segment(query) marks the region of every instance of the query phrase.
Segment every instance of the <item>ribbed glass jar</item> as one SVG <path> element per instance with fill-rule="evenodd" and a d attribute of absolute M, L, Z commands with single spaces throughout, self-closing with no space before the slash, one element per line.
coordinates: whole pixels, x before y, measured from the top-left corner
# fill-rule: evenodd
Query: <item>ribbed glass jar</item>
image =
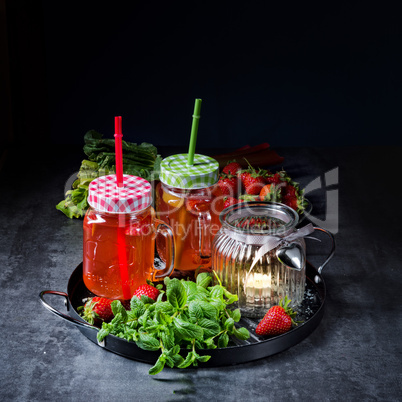
<path fill-rule="evenodd" d="M 229 291 L 238 295 L 238 305 L 243 316 L 250 317 L 262 317 L 272 305 L 277 305 L 282 298 L 286 296 L 292 300 L 291 307 L 297 307 L 302 301 L 304 296 L 305 282 L 305 265 L 304 261 L 300 270 L 290 268 L 279 261 L 276 255 L 277 249 L 286 245 L 285 237 L 294 232 L 298 221 L 298 215 L 294 210 L 281 203 L 255 202 L 237 204 L 225 209 L 220 216 L 222 227 L 214 239 L 212 257 L 212 269 L 216 272 L 222 283 Z M 276 247 L 259 257 L 257 253 L 263 245 L 273 238 L 285 240 Z M 300 246 L 305 262 L 305 241 L 301 238 L 292 241 Z"/>

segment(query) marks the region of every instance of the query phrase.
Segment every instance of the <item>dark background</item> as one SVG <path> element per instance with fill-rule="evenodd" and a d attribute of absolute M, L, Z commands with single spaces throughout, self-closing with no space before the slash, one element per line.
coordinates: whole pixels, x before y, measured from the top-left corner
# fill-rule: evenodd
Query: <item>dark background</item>
<path fill-rule="evenodd" d="M 1 0 L 1 72 L 2 78 L 1 149 L 16 145 L 41 146 L 45 144 L 82 145 L 85 132 L 92 128 L 110 137 L 114 134 L 113 119 L 116 114 L 123 115 L 123 131 L 125 139 L 135 142 L 147 141 L 158 145 L 187 146 L 195 97 L 203 98 L 197 147 L 237 147 L 267 142 L 274 146 L 401 145 L 401 31 L 398 12 L 390 6 L 364 3 L 313 7 L 300 2 L 278 5 L 268 1 L 234 2 L 184 2 L 140 1 L 122 2 L 71 1 L 63 4 L 56 1 Z"/>

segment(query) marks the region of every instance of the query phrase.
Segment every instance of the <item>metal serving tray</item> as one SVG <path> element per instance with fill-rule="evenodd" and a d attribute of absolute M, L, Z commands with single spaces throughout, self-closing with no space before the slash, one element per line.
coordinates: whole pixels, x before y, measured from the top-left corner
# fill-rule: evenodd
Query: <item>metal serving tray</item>
<path fill-rule="evenodd" d="M 199 354 L 207 354 L 211 356 L 208 362 L 199 364 L 199 367 L 215 367 L 243 363 L 267 357 L 281 352 L 299 343 L 313 332 L 323 318 L 326 289 L 321 273 L 307 261 L 306 272 L 306 285 L 304 299 L 298 310 L 297 320 L 303 322 L 285 334 L 267 338 L 260 337 L 255 334 L 255 329 L 258 323 L 257 319 L 242 318 L 238 325 L 246 327 L 250 333 L 250 338 L 244 342 L 234 338 L 226 348 L 199 350 Z M 97 340 L 98 328 L 85 322 L 78 314 L 77 307 L 84 305 L 84 299 L 94 296 L 85 286 L 83 281 L 82 262 L 73 272 L 68 282 L 67 293 L 58 291 L 46 290 L 40 292 L 40 300 L 46 309 L 74 325 L 90 340 L 106 350 L 133 360 L 154 364 L 159 356 L 159 351 L 154 352 L 141 349 L 133 342 L 109 334 L 101 344 Z M 57 310 L 45 300 L 45 295 L 55 295 L 64 297 L 68 315 Z"/>

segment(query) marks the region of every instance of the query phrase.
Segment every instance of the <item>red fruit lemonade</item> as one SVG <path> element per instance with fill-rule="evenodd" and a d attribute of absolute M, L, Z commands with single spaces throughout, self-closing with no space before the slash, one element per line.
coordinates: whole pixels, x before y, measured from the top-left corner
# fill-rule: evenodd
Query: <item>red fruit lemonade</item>
<path fill-rule="evenodd" d="M 146 283 L 147 279 L 152 279 L 152 275 L 154 259 L 155 231 L 152 222 L 152 206 L 148 208 L 135 216 L 128 214 L 113 214 L 96 211 L 91 208 L 87 213 L 84 219 L 84 240 L 83 277 L 86 287 L 97 295 L 114 299 L 123 299 L 123 286 L 129 287 L 131 296 L 137 287 Z M 124 247 L 127 266 L 128 277 L 122 279 L 120 269 L 118 239 L 118 229 L 124 233 L 125 243 Z M 125 226 L 119 227 L 122 223 L 122 218 Z"/>
<path fill-rule="evenodd" d="M 212 241 L 219 230 L 221 226 L 219 215 L 223 208 L 223 198 L 220 190 L 217 185 L 195 190 L 181 189 L 171 187 L 160 182 L 156 189 L 156 209 L 159 218 L 171 226 L 175 237 L 176 256 L 175 257 L 175 269 L 182 270 L 209 269 L 211 265 Z M 166 250 L 163 242 L 157 241 L 157 248 L 161 259 L 165 261 L 166 257 Z"/>
<path fill-rule="evenodd" d="M 152 199 L 151 184 L 138 176 L 123 175 L 123 186 L 117 186 L 115 174 L 100 177 L 92 181 L 89 186 L 88 198 L 89 208 L 84 219 L 83 228 L 84 233 L 83 256 L 83 279 L 87 288 L 96 295 L 116 299 L 130 299 L 137 287 L 146 283 L 148 279 L 153 280 L 170 274 L 174 267 L 173 234 L 170 228 L 162 221 L 155 219 L 155 212 L 151 205 Z M 166 238 L 167 248 L 171 251 L 168 257 L 170 265 L 160 269 L 154 267 L 155 239 L 158 232 Z"/>

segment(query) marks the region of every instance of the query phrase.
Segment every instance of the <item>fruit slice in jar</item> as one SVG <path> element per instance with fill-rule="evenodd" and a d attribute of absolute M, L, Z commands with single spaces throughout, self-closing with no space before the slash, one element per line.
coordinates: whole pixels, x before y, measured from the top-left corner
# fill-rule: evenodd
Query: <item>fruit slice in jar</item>
<path fill-rule="evenodd" d="M 168 192 L 164 191 L 163 192 L 162 199 L 167 205 L 173 208 L 179 208 L 183 205 L 184 201 L 184 198 L 178 197 Z"/>
<path fill-rule="evenodd" d="M 191 197 L 186 200 L 186 209 L 190 212 L 196 215 L 209 211 L 211 204 L 212 200 L 211 198 L 201 197 Z"/>

